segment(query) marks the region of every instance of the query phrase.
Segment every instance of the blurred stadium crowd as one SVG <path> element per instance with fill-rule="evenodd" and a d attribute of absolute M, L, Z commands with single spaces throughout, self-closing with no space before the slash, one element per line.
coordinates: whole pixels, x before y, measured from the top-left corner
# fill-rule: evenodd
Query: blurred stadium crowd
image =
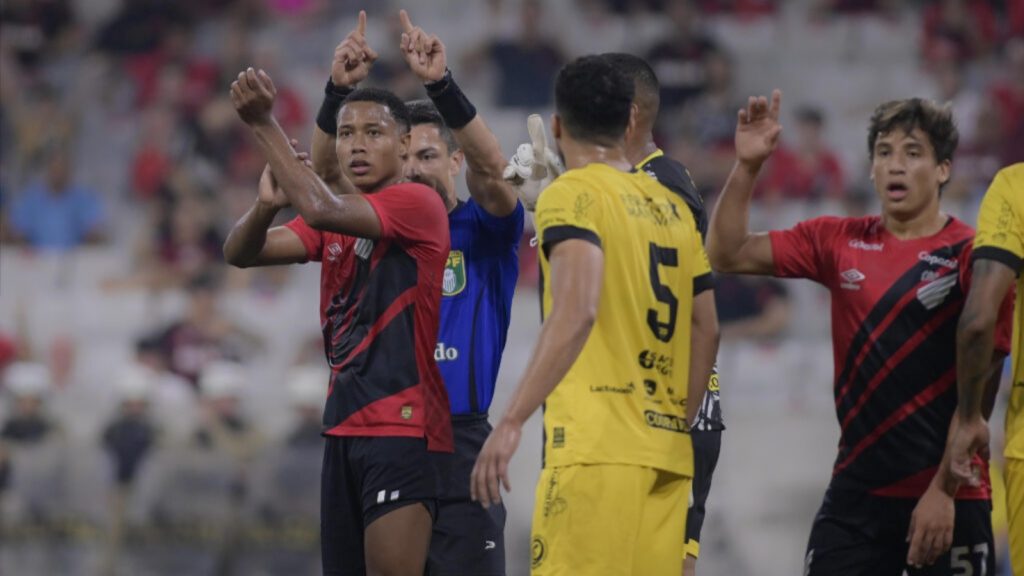
<path fill-rule="evenodd" d="M 279 0 L 0 0 L 0 371 L 0 574 L 313 574 L 318 572 L 319 414 L 326 378 L 317 323 L 316 269 L 228 270 L 220 248 L 228 228 L 253 200 L 262 163 L 227 97 L 230 80 L 247 65 L 267 69 L 279 88 L 277 115 L 287 132 L 306 144 L 334 49 L 362 7 L 370 13 L 369 41 L 381 54 L 372 81 L 411 99 L 424 93 L 399 56 L 397 10 L 402 7 L 446 43 L 453 72 L 510 154 L 525 137 L 525 114 L 550 111 L 553 79 L 562 64 L 581 54 L 623 50 L 648 57 L 664 85 L 658 139 L 665 150 L 685 163 L 711 204 L 731 166 L 735 112 L 747 95 L 781 87 L 796 105 L 785 111 L 783 143 L 759 184 L 754 222 L 761 229 L 784 227 L 818 213 L 862 214 L 876 209 L 867 169 L 866 122 L 871 109 L 884 99 L 917 95 L 951 103 L 962 135 L 943 202 L 947 211 L 973 224 L 981 196 L 998 167 L 1024 160 L 1024 2 L 948 0 L 549 0 L 427 1 Z M 800 410 L 809 377 L 804 356 L 829 332 L 821 310 L 827 294 L 807 284 L 722 276 L 717 290 L 723 334 L 725 408 L 778 401 L 784 410 Z M 521 252 L 520 309 L 535 305 L 536 258 L 526 235 Z M 501 381 L 513 380 L 523 367 L 513 364 L 532 341 L 514 324 Z M 827 348 L 815 375 L 814 387 L 827 390 L 830 372 Z M 782 365 L 765 374 L 765 361 Z"/>

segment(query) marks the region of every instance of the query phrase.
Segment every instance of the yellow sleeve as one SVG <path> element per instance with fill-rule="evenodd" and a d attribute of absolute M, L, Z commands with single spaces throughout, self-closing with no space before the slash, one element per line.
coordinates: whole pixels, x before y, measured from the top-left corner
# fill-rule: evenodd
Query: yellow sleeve
<path fill-rule="evenodd" d="M 596 192 L 580 180 L 561 177 L 541 193 L 536 209 L 536 226 L 541 248 L 546 256 L 551 248 L 559 242 L 570 239 L 581 239 L 592 243 L 599 247 L 602 247 L 602 235 L 599 225 L 601 206 Z"/>
<path fill-rule="evenodd" d="M 1017 273 L 1021 271 L 1024 260 L 1024 162 L 1003 169 L 996 176 L 982 201 L 973 252 L 973 258 L 995 260 L 1008 266 Z"/>

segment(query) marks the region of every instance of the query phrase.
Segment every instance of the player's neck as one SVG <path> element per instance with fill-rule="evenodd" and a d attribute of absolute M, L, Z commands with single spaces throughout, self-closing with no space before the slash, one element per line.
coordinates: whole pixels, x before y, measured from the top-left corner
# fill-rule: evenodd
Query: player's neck
<path fill-rule="evenodd" d="M 633 165 L 628 159 L 624 145 L 608 146 L 587 142 L 573 141 L 569 139 L 562 139 L 561 148 L 567 169 L 571 170 L 584 167 L 590 164 L 597 163 L 605 164 L 624 171 L 632 171 Z"/>
<path fill-rule="evenodd" d="M 944 228 L 950 218 L 936 207 L 934 210 L 926 210 L 919 214 L 905 219 L 901 219 L 892 214 L 882 214 L 882 224 L 888 232 L 899 240 L 909 240 L 927 237 L 937 234 Z"/>
<path fill-rule="evenodd" d="M 637 146 L 632 147 L 627 150 L 628 161 L 635 166 L 659 150 L 659 148 L 653 139 L 653 135 L 649 133 L 643 143 Z"/>
<path fill-rule="evenodd" d="M 384 179 L 373 185 L 365 187 L 356 187 L 359 192 L 363 194 L 371 194 L 398 183 L 402 182 L 404 179 L 401 174 L 397 174 Z"/>

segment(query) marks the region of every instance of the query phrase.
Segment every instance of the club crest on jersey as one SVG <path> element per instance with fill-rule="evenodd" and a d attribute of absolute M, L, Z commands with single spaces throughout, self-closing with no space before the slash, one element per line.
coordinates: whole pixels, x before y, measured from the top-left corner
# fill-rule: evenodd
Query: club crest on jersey
<path fill-rule="evenodd" d="M 466 285 L 466 273 L 464 256 L 462 251 L 458 250 L 452 250 L 449 254 L 444 271 L 443 278 L 442 292 L 443 296 L 453 296 L 462 292 Z"/>
<path fill-rule="evenodd" d="M 860 283 L 867 278 L 863 273 L 856 269 L 850 269 L 839 274 L 842 280 L 840 286 L 843 288 L 849 290 L 860 290 L 861 287 Z"/>
<path fill-rule="evenodd" d="M 957 284 L 959 279 L 957 274 L 948 274 L 926 284 L 917 290 L 917 298 L 928 310 L 932 310 L 936 308 L 944 302 L 952 290 Z"/>

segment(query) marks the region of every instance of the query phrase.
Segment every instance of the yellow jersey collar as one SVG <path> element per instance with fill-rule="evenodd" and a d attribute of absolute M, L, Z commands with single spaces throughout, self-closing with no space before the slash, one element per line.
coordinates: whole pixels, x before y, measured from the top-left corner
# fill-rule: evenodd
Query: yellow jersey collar
<path fill-rule="evenodd" d="M 646 157 L 634 167 L 639 170 L 646 164 L 656 158 L 664 155 L 664 152 L 659 148 L 652 153 Z"/>

